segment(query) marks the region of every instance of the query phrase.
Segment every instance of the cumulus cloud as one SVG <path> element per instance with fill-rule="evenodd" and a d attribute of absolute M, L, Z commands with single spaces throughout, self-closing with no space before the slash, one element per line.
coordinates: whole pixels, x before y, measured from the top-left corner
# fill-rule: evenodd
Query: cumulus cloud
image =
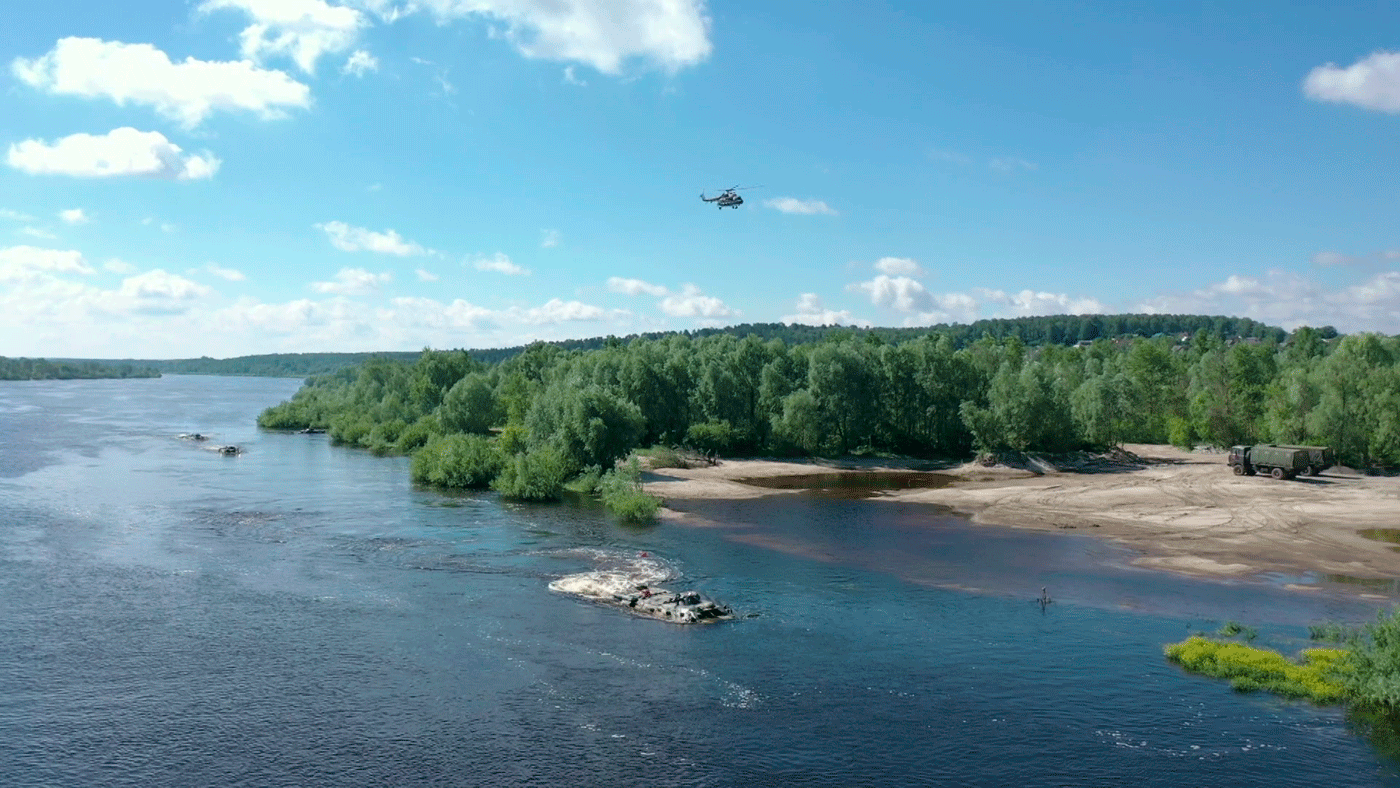
<path fill-rule="evenodd" d="M 917 277 L 925 275 L 919 263 L 911 258 L 883 257 L 873 264 L 874 269 L 884 274 L 892 276 L 904 276 Z"/>
<path fill-rule="evenodd" d="M 208 0 L 198 7 L 201 13 L 211 13 L 218 10 L 236 10 L 244 12 L 252 22 L 239 36 L 243 57 L 260 63 L 269 57 L 280 56 L 292 59 L 302 71 L 308 74 L 314 73 L 316 62 L 325 54 L 344 52 L 354 44 L 361 28 L 368 24 L 368 19 L 357 9 L 327 3 L 322 0 Z"/>
<path fill-rule="evenodd" d="M 222 267 L 212 262 L 204 266 L 204 270 L 214 276 L 230 281 L 242 281 L 246 280 L 245 274 L 239 270 L 235 269 Z"/>
<path fill-rule="evenodd" d="M 58 211 L 58 216 L 64 222 L 70 225 L 77 225 L 89 223 L 90 219 L 81 208 L 77 208 Z"/>
<path fill-rule="evenodd" d="M 837 215 L 837 212 L 823 201 L 813 199 L 803 200 L 792 197 L 781 197 L 767 200 L 763 203 L 769 207 L 790 214 L 813 215 L 819 214 L 828 215 Z"/>
<path fill-rule="evenodd" d="M 1303 92 L 1307 98 L 1317 101 L 1351 104 L 1367 109 L 1393 114 L 1400 113 L 1400 53 L 1380 51 L 1372 54 L 1345 68 L 1330 63 L 1312 69 L 1303 82 Z"/>
<path fill-rule="evenodd" d="M 122 295 L 134 300 L 146 303 L 147 307 L 156 306 L 163 309 L 173 305 L 208 295 L 212 291 L 208 287 L 160 269 L 153 270 L 124 279 L 117 292 Z"/>
<path fill-rule="evenodd" d="M 103 177 L 140 176 L 177 180 L 207 179 L 213 176 L 221 164 L 220 160 L 207 152 L 202 155 L 188 155 L 158 132 L 142 132 L 130 127 L 122 127 L 103 135 L 77 133 L 52 142 L 33 139 L 10 145 L 7 157 L 8 165 L 29 174 L 53 174 L 77 177 Z"/>
<path fill-rule="evenodd" d="M 1391 334 L 1400 333 L 1400 271 L 1383 271 L 1366 276 L 1351 284 L 1333 289 L 1296 273 L 1272 269 L 1259 277 L 1231 275 L 1220 281 L 1192 291 L 1158 296 L 1137 304 L 1134 310 L 1150 313 L 1228 314 L 1242 316 L 1291 329 L 1301 325 L 1333 325 L 1343 331 L 1378 331 Z"/>
<path fill-rule="evenodd" d="M 625 62 L 634 58 L 672 73 L 705 60 L 712 51 L 705 0 L 477 0 L 418 0 L 407 4 L 410 9 L 424 8 L 443 20 L 476 15 L 505 25 L 501 34 L 525 57 L 586 64 L 605 74 L 619 75 Z M 391 4 L 369 0 L 371 5 L 386 9 Z"/>
<path fill-rule="evenodd" d="M 439 276 L 422 268 L 417 268 L 415 272 L 418 280 L 422 282 L 434 282 L 439 280 Z"/>
<path fill-rule="evenodd" d="M 550 248 L 557 247 L 560 242 L 560 234 L 558 230 L 552 229 L 546 229 L 541 231 L 542 233 L 541 248 Z"/>
<path fill-rule="evenodd" d="M 721 299 L 706 295 L 695 285 L 687 283 L 683 287 L 681 292 L 669 294 L 660 301 L 659 306 L 664 313 L 673 317 L 688 317 L 711 318 L 729 317 L 738 313 L 725 305 Z"/>
<path fill-rule="evenodd" d="M 138 270 L 136 266 L 128 262 L 115 258 L 107 260 L 103 265 L 103 269 L 121 275 L 125 275 L 134 273 Z"/>
<path fill-rule="evenodd" d="M 356 50 L 349 57 L 341 69 L 342 73 L 349 74 L 361 78 L 365 73 L 378 70 L 379 60 L 365 50 Z"/>
<path fill-rule="evenodd" d="M 644 294 L 659 297 L 667 295 L 670 291 L 666 287 L 649 283 L 639 279 L 616 277 L 610 277 L 607 282 L 608 290 L 633 296 Z"/>
<path fill-rule="evenodd" d="M 526 309 L 512 309 L 507 313 L 522 322 L 534 324 L 592 321 L 602 318 L 607 312 L 601 308 L 576 301 L 565 301 L 555 298 L 540 306 Z"/>
<path fill-rule="evenodd" d="M 335 276 L 333 281 L 320 281 L 311 283 L 311 288 L 317 292 L 338 295 L 362 295 L 373 291 L 392 280 L 392 274 L 388 272 L 374 274 L 362 268 L 342 268 Z"/>
<path fill-rule="evenodd" d="M 927 308 L 933 303 L 930 294 L 920 282 L 907 276 L 890 276 L 882 273 L 871 280 L 850 285 L 848 289 L 858 293 L 862 291 L 868 294 L 872 303 L 878 306 L 889 306 L 900 311 L 908 312 Z"/>
<path fill-rule="evenodd" d="M 976 299 L 965 293 L 932 294 L 932 308 L 904 320 L 906 326 L 969 323 L 978 319 L 981 306 Z"/>
<path fill-rule="evenodd" d="M 1066 295 L 1025 289 L 1015 293 L 1007 293 L 1000 290 L 979 289 L 975 292 L 980 293 L 984 300 L 1003 307 L 994 313 L 993 317 L 1022 317 L 1061 314 L 1101 314 L 1107 311 L 1103 304 L 1094 298 L 1082 297 L 1077 298 Z"/>
<path fill-rule="evenodd" d="M 819 296 L 814 293 L 804 293 L 799 296 L 794 314 L 786 315 L 781 318 L 781 322 L 788 324 L 798 324 L 819 326 L 838 325 L 851 325 L 868 327 L 872 325 L 871 321 L 853 317 L 849 310 L 836 311 L 825 308 Z"/>
<path fill-rule="evenodd" d="M 473 267 L 478 270 L 485 271 L 492 271 L 508 275 L 529 275 L 531 271 L 512 262 L 508 256 L 500 251 L 489 257 L 484 256 L 476 258 L 473 262 Z"/>
<path fill-rule="evenodd" d="M 33 238 L 45 240 L 52 240 L 58 238 L 55 234 L 47 230 L 40 228 L 31 226 L 27 226 L 20 229 L 19 233 Z"/>
<path fill-rule="evenodd" d="M 400 256 L 411 256 L 425 254 L 427 250 L 418 244 L 407 241 L 392 229 L 381 232 L 372 231 L 364 228 L 351 226 L 341 221 L 331 221 L 313 226 L 324 231 L 335 248 L 348 252 L 369 251 Z"/>
<path fill-rule="evenodd" d="M 31 279 L 37 276 L 64 273 L 74 273 L 88 275 L 95 273 L 94 269 L 85 262 L 80 252 L 69 250 L 56 250 L 23 245 L 0 249 L 0 281 L 12 283 Z"/>
<path fill-rule="evenodd" d="M 129 103 L 147 106 L 190 129 L 200 124 L 215 111 L 245 111 L 264 119 L 285 118 L 287 108 L 304 108 L 310 105 L 309 88 L 280 71 L 263 69 L 248 61 L 201 61 L 189 56 L 182 62 L 172 62 L 164 52 L 148 44 L 129 44 L 92 38 L 67 37 L 59 40 L 50 52 L 35 59 L 17 58 L 12 62 L 11 71 L 23 83 L 52 94 L 109 99 L 121 107 Z"/>
<path fill-rule="evenodd" d="M 33 216 L 28 214 L 10 209 L 0 209 L 0 219 L 22 222 L 30 222 L 36 220 Z"/>

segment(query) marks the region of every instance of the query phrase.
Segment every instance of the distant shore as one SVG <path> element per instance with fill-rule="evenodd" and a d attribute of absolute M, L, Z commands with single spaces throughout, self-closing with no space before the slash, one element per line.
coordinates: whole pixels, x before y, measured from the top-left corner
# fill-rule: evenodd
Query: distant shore
<path fill-rule="evenodd" d="M 1400 477 L 1368 477 L 1344 468 L 1331 468 L 1320 476 L 1287 481 L 1231 475 L 1222 454 L 1186 452 L 1169 446 L 1129 445 L 1124 448 L 1139 460 L 1100 464 L 1090 470 L 1059 470 L 1042 464 L 1013 467 L 969 463 L 932 471 L 952 478 L 946 487 L 880 492 L 877 499 L 938 504 L 984 525 L 1067 532 L 1112 538 L 1139 553 L 1136 565 L 1198 575 L 1223 577 L 1312 572 L 1345 578 L 1400 578 L 1400 554 L 1388 543 L 1360 535 L 1366 529 L 1394 529 L 1400 539 Z M 849 461 L 722 460 L 719 464 L 682 469 L 665 468 L 646 475 L 646 490 L 667 499 L 743 499 L 789 492 L 741 483 L 740 479 L 832 472 L 926 469 L 927 464 L 857 460 Z M 1315 589 L 1313 585 L 1293 584 L 1299 590 Z M 667 518 L 683 517 L 667 509 Z"/>

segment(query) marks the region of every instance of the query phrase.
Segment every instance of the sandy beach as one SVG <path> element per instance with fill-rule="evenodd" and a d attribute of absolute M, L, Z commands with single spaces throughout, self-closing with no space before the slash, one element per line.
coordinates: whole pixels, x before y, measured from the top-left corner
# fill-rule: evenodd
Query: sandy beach
<path fill-rule="evenodd" d="M 969 463 L 933 471 L 949 477 L 944 487 L 883 492 L 875 500 L 914 501 L 940 505 L 989 527 L 1062 530 L 1117 540 L 1140 554 L 1135 564 L 1198 575 L 1245 576 L 1268 572 L 1313 572 L 1357 578 L 1400 578 L 1400 554 L 1389 543 L 1361 536 L 1365 529 L 1400 529 L 1400 477 L 1366 476 L 1338 466 L 1318 476 L 1279 481 L 1264 477 L 1233 476 L 1221 453 L 1183 451 L 1167 445 L 1125 445 L 1131 455 L 1122 461 L 1058 468 L 1034 462 L 1012 467 Z M 743 483 L 739 479 L 845 471 L 926 469 L 928 465 L 874 461 L 811 461 L 723 460 L 718 464 L 685 469 L 665 468 L 646 474 L 646 490 L 665 499 L 708 498 L 736 499 L 792 493 Z"/>

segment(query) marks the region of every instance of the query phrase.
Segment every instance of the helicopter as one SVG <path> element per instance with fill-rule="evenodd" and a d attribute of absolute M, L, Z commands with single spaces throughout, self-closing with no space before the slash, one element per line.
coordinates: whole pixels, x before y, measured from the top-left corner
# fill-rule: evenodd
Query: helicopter
<path fill-rule="evenodd" d="M 702 190 L 700 197 L 704 202 L 717 202 L 717 208 L 722 209 L 726 207 L 738 208 L 744 201 L 742 197 L 736 193 L 743 190 L 762 187 L 757 186 L 751 187 L 740 187 L 736 186 L 725 190 L 716 197 L 706 197 Z"/>

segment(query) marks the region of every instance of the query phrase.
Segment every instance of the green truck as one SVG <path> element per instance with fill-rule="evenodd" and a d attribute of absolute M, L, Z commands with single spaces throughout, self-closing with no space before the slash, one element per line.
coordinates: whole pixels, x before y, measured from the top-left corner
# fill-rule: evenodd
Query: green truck
<path fill-rule="evenodd" d="M 1266 473 L 1276 479 L 1293 479 L 1300 473 L 1308 471 L 1311 466 L 1312 458 L 1311 452 L 1306 448 L 1268 444 L 1250 446 L 1235 446 L 1230 449 L 1227 460 L 1235 475 L 1255 475 L 1259 473 Z"/>
<path fill-rule="evenodd" d="M 1330 447 L 1322 446 L 1294 446 L 1290 445 L 1279 447 L 1287 449 L 1301 449 L 1307 451 L 1309 456 L 1307 472 L 1313 476 L 1319 475 L 1322 471 L 1332 467 L 1336 464 L 1335 452 Z"/>

